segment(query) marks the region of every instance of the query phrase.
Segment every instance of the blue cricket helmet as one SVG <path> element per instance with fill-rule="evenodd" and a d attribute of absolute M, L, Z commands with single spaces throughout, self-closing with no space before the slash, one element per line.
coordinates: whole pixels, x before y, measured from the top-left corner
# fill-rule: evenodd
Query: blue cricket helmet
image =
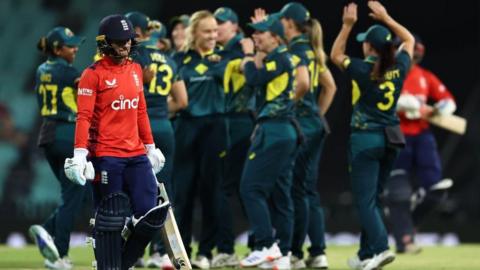
<path fill-rule="evenodd" d="M 102 19 L 100 23 L 97 40 L 101 39 L 114 40 L 122 40 L 135 39 L 136 35 L 134 28 L 131 22 L 127 18 L 126 16 L 118 14 L 110 15 Z"/>
<path fill-rule="evenodd" d="M 130 51 L 130 55 L 132 54 L 135 48 L 136 44 L 135 39 L 137 36 L 133 26 L 131 22 L 124 15 L 117 14 L 113 15 L 110 15 L 102 19 L 99 26 L 98 35 L 96 38 L 97 46 L 100 52 L 103 54 L 109 55 L 115 58 L 122 58 L 113 48 L 111 45 L 111 41 L 126 41 L 131 40 L 132 42 Z"/>

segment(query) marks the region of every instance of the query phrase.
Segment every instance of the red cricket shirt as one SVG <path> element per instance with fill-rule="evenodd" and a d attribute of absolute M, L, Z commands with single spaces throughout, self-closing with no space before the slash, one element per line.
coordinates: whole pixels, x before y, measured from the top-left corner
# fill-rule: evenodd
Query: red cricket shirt
<path fill-rule="evenodd" d="M 75 137 L 75 148 L 87 148 L 92 156 L 101 157 L 101 156 L 130 157 L 145 154 L 144 144 L 154 144 L 146 108 L 145 98 L 143 93 L 142 70 L 140 66 L 128 59 L 121 65 L 116 64 L 108 57 L 104 57 L 85 70 L 81 77 L 78 88 L 78 110 Z"/>
<path fill-rule="evenodd" d="M 437 101 L 444 99 L 453 99 L 453 97 L 449 91 L 445 86 L 434 74 L 418 65 L 413 65 L 406 77 L 401 94 L 410 94 L 414 96 L 424 104 L 430 99 Z M 407 119 L 402 112 L 399 115 L 401 122 L 401 129 L 405 135 L 417 135 L 429 127 L 428 121 L 423 119 Z"/>

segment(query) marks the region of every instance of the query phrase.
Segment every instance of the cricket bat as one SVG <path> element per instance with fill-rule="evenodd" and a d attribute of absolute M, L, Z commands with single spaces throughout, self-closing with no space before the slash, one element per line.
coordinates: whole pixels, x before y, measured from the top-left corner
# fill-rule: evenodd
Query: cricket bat
<path fill-rule="evenodd" d="M 165 221 L 164 225 L 161 230 L 161 235 L 170 259 L 174 267 L 178 270 L 191 270 L 192 268 L 187 254 L 179 231 L 177 225 L 174 215 L 173 210 L 171 206 L 169 206 L 167 217 Z M 167 193 L 165 187 L 163 183 L 158 183 L 159 188 L 160 192 L 160 197 L 165 201 L 169 201 Z"/>
<path fill-rule="evenodd" d="M 442 116 L 437 114 L 433 114 L 433 115 L 427 118 L 430 123 L 439 127 L 461 135 L 465 134 L 467 125 L 467 122 L 465 118 L 460 117 L 456 115 L 448 115 Z"/>

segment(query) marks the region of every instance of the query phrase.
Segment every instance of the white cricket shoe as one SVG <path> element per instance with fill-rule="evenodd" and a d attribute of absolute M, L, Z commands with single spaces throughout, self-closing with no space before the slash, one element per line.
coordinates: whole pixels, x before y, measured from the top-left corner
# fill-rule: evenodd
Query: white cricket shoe
<path fill-rule="evenodd" d="M 291 258 L 291 265 L 292 269 L 304 269 L 306 268 L 306 264 L 304 259 L 301 259 L 294 255 L 292 255 Z"/>
<path fill-rule="evenodd" d="M 171 270 L 175 269 L 167 254 L 161 255 L 157 252 L 152 254 L 148 260 L 147 259 L 146 266 L 149 268 L 159 268 L 163 270 Z"/>
<path fill-rule="evenodd" d="M 270 247 L 269 248 L 265 247 L 264 246 L 262 250 L 256 250 L 252 252 L 245 258 L 240 261 L 240 267 L 253 267 L 259 265 L 264 262 L 271 262 L 281 257 L 282 257 L 282 255 L 277 243 L 275 243 Z"/>
<path fill-rule="evenodd" d="M 56 261 L 52 262 L 50 260 L 46 259 L 44 263 L 44 264 L 47 269 L 60 270 L 69 270 L 73 269 L 73 265 L 71 261 L 67 258 L 69 257 L 66 257 L 58 259 Z"/>
<path fill-rule="evenodd" d="M 394 261 L 395 257 L 394 253 L 389 250 L 385 250 L 385 251 L 375 255 L 374 256 L 363 268 L 362 270 L 376 270 Z"/>
<path fill-rule="evenodd" d="M 60 259 L 60 257 L 57 249 L 51 236 L 42 226 L 38 225 L 32 225 L 29 229 L 29 234 L 32 239 L 38 247 L 41 254 L 44 258 L 51 262 L 55 262 Z"/>
<path fill-rule="evenodd" d="M 288 255 L 284 256 L 281 257 L 273 261 L 266 261 L 259 265 L 258 268 L 262 269 L 283 270 L 290 270 L 292 269 L 291 264 L 291 259 L 290 252 Z"/>
<path fill-rule="evenodd" d="M 136 267 L 140 268 L 144 268 L 145 266 L 145 262 L 143 258 L 138 258 L 136 262 L 135 262 L 133 266 Z"/>
<path fill-rule="evenodd" d="M 237 256 L 238 255 L 233 254 L 223 253 L 219 253 L 212 258 L 211 263 L 211 268 L 220 268 L 231 267 L 235 267 L 239 265 L 239 260 Z"/>
<path fill-rule="evenodd" d="M 197 255 L 197 257 L 196 258 L 191 260 L 191 263 L 193 268 L 204 269 L 209 269 L 210 267 L 210 263 L 207 257 L 206 257 L 202 255 Z"/>
<path fill-rule="evenodd" d="M 349 269 L 358 270 L 363 270 L 363 269 L 366 265 L 371 259 L 360 260 L 358 256 L 353 256 L 355 257 L 352 257 L 347 260 L 347 265 L 351 268 Z"/>
<path fill-rule="evenodd" d="M 321 254 L 314 257 L 310 257 L 307 261 L 307 264 L 308 268 L 319 269 L 328 269 L 328 262 L 327 258 L 325 254 Z"/>

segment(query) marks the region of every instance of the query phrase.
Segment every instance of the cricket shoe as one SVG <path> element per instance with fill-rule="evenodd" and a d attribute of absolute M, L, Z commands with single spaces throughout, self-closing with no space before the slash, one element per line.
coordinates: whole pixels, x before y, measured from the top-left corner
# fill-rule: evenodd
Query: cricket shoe
<path fill-rule="evenodd" d="M 348 265 L 350 269 L 357 270 L 363 270 L 364 267 L 369 263 L 371 259 L 370 258 L 368 259 L 360 260 L 358 256 L 354 256 L 354 257 L 348 259 L 347 261 L 347 265 Z M 380 268 L 378 268 L 378 270 L 382 269 Z"/>
<path fill-rule="evenodd" d="M 363 268 L 362 270 L 377 270 L 386 265 L 394 261 L 395 257 L 394 253 L 389 250 L 385 250 L 385 251 L 375 255 L 374 256 Z"/>
<path fill-rule="evenodd" d="M 69 270 L 73 269 L 73 265 L 69 258 L 68 257 L 64 257 L 62 258 L 55 260 L 57 261 L 52 262 L 46 258 L 44 264 L 47 269 L 58 270 Z"/>
<path fill-rule="evenodd" d="M 257 266 L 263 263 L 264 262 L 271 262 L 283 256 L 276 242 L 270 247 L 269 248 L 265 247 L 264 246 L 262 250 L 256 250 L 252 252 L 245 258 L 240 261 L 240 267 L 252 267 Z"/>
<path fill-rule="evenodd" d="M 327 258 L 325 254 L 321 254 L 314 257 L 311 257 L 307 259 L 307 264 L 308 268 L 317 269 L 328 269 L 328 262 Z"/>
<path fill-rule="evenodd" d="M 292 268 L 291 263 L 291 259 L 290 252 L 288 255 L 284 256 L 281 257 L 272 261 L 266 261 L 262 263 L 258 266 L 259 269 L 263 269 L 265 270 L 269 269 L 276 270 L 291 270 Z"/>
<path fill-rule="evenodd" d="M 291 258 L 291 265 L 292 269 L 304 269 L 306 268 L 306 264 L 304 259 L 301 259 L 294 255 L 292 255 Z"/>
<path fill-rule="evenodd" d="M 145 262 L 143 258 L 137 258 L 139 259 L 135 262 L 134 267 L 143 268 L 145 267 Z"/>
<path fill-rule="evenodd" d="M 218 268 L 233 267 L 237 267 L 239 264 L 239 260 L 237 256 L 238 255 L 233 254 L 223 253 L 219 253 L 212 258 L 211 263 L 211 268 Z"/>
<path fill-rule="evenodd" d="M 55 262 L 60 259 L 60 257 L 57 249 L 51 236 L 42 226 L 38 225 L 32 225 L 29 229 L 29 235 L 34 241 L 43 257 L 50 262 Z"/>
<path fill-rule="evenodd" d="M 170 260 L 170 259 L 167 254 L 161 255 L 157 252 L 156 252 L 151 255 L 149 259 L 147 260 L 146 265 L 149 268 L 157 268 L 165 270 L 174 270 L 174 267 Z"/>
<path fill-rule="evenodd" d="M 207 257 L 202 255 L 197 255 L 195 259 L 191 259 L 191 263 L 193 268 L 204 269 L 209 269 L 210 267 L 210 263 Z"/>
<path fill-rule="evenodd" d="M 405 249 L 403 253 L 408 254 L 414 255 L 419 254 L 422 250 L 422 248 L 414 243 L 410 243 L 406 245 L 405 244 Z"/>

